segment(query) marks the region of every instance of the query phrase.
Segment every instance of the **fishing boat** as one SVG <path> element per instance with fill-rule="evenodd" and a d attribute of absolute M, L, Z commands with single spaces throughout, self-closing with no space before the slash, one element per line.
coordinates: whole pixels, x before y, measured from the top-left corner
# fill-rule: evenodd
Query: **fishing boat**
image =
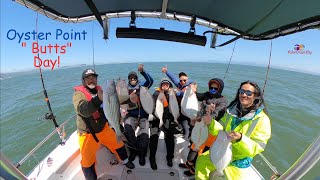
<path fill-rule="evenodd" d="M 314 0 L 300 1 L 296 0 L 290 1 L 281 0 L 269 1 L 239 1 L 221 0 L 215 1 L 203 0 L 199 1 L 165 0 L 141 1 L 114 0 L 104 1 L 81 0 L 67 1 L 21 0 L 16 0 L 16 2 L 52 19 L 66 23 L 78 23 L 92 21 L 98 21 L 103 31 L 104 40 L 109 38 L 110 18 L 130 18 L 129 27 L 118 27 L 115 34 L 119 38 L 134 38 L 160 40 L 203 46 L 209 41 L 211 49 L 224 46 L 233 42 L 240 38 L 255 41 L 272 39 L 313 28 L 320 28 L 320 1 Z M 1 153 L 1 161 L 7 171 L 1 170 L 1 176 L 19 179 L 84 179 L 80 164 L 81 157 L 79 149 L 77 132 L 75 131 L 69 136 L 65 138 L 63 129 L 71 122 L 75 121 L 74 112 L 70 112 L 70 118 L 58 126 L 48 101 L 50 111 L 45 118 L 53 121 L 56 128 L 35 147 L 22 159 L 14 165 Z M 161 133 L 157 154 L 158 171 L 153 171 L 147 161 L 145 166 L 139 166 L 138 160 L 133 161 L 137 168 L 131 170 L 119 163 L 114 155 L 105 147 L 101 146 L 98 151 L 96 168 L 98 179 L 191 179 L 183 174 L 183 170 L 178 167 L 179 163 L 185 162 L 189 147 L 189 140 L 183 136 L 177 135 L 175 139 L 176 142 L 174 164 L 171 169 L 166 165 L 165 154 L 165 144 Z M 320 135 L 292 166 L 286 172 L 279 174 L 269 161 L 261 154 L 261 158 L 265 161 L 275 174 L 274 179 L 300 179 L 315 165 L 320 158 Z M 158 29 L 138 28 L 135 22 L 136 18 L 156 18 L 173 21 L 177 23 L 185 22 L 190 23 L 190 30 L 186 32 L 169 31 L 162 28 Z M 54 149 L 34 167 L 29 174 L 23 174 L 18 169 L 51 137 L 56 138 L 58 133 L 61 143 Z M 270 179 L 270 177 L 263 177 L 255 167 L 251 165 L 252 179 Z M 216 45 L 216 39 L 217 35 L 233 37 L 222 44 Z M 201 35 L 196 35 L 195 25 L 207 27 L 209 30 Z M 211 34 L 211 39 L 207 40 L 208 34 Z"/>

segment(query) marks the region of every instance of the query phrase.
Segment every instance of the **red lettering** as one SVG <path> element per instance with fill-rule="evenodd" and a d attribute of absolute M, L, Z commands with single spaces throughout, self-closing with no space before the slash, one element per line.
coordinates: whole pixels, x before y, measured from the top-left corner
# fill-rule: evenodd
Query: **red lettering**
<path fill-rule="evenodd" d="M 54 47 L 50 44 L 48 45 L 49 51 L 50 55 L 52 52 L 52 47 Z"/>
<path fill-rule="evenodd" d="M 56 55 L 58 53 L 59 45 L 57 43 L 54 47 L 56 51 Z"/>
<path fill-rule="evenodd" d="M 36 56 L 34 56 L 34 67 L 37 67 L 38 68 L 42 66 L 42 62 L 41 58 L 40 58 Z M 37 62 L 38 62 L 38 63 L 37 64 Z"/>
<path fill-rule="evenodd" d="M 33 42 L 32 45 L 32 53 L 38 53 L 39 51 L 38 47 L 38 43 L 37 42 Z"/>
<path fill-rule="evenodd" d="M 60 66 L 60 56 L 58 56 L 56 60 L 46 59 L 41 59 L 40 57 L 36 56 L 34 56 L 34 67 L 38 67 L 37 68 L 44 66 L 43 67 L 47 68 L 51 68 L 51 70 L 55 70 L 54 69 L 56 66 L 56 64 L 59 68 Z"/>
<path fill-rule="evenodd" d="M 66 45 L 64 45 L 60 47 L 61 52 L 60 50 L 61 55 L 62 54 L 65 54 L 66 52 Z"/>

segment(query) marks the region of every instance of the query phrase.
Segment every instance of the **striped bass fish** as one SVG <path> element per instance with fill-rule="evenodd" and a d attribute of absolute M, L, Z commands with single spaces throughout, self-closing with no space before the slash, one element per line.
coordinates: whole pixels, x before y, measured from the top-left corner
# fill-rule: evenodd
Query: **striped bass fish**
<path fill-rule="evenodd" d="M 117 137 L 117 141 L 119 142 L 121 141 L 121 137 L 123 137 L 122 131 L 120 129 L 120 116 L 121 118 L 120 111 L 120 105 L 118 97 L 114 80 L 106 80 L 102 88 L 103 92 L 103 110 L 105 115 L 108 120 L 109 126 L 115 130 Z"/>
<path fill-rule="evenodd" d="M 164 108 L 163 101 L 165 97 L 164 93 L 162 92 L 160 92 L 158 96 L 156 101 L 155 116 L 160 119 L 159 127 L 162 127 L 163 123 L 163 118 Z"/>
<path fill-rule="evenodd" d="M 208 127 L 204 122 L 202 119 L 199 123 L 197 120 L 191 134 L 191 140 L 195 145 L 195 151 L 198 151 L 200 146 L 207 140 L 208 136 Z"/>
<path fill-rule="evenodd" d="M 210 173 L 210 179 L 215 179 L 215 178 L 223 176 L 223 170 L 228 166 L 232 159 L 232 148 L 230 140 L 228 139 L 228 135 L 226 131 L 220 130 L 215 141 L 211 147 L 210 150 L 210 158 L 212 162 L 216 168 L 216 170 Z"/>
<path fill-rule="evenodd" d="M 178 100 L 177 102 L 176 96 L 173 90 L 171 90 L 173 89 L 169 90 L 169 110 L 172 115 L 173 115 L 174 119 L 174 121 L 178 124 L 179 124 L 178 122 L 178 118 L 180 114 L 179 109 Z"/>
<path fill-rule="evenodd" d="M 181 110 L 182 114 L 190 118 L 190 119 L 194 119 L 196 118 L 199 111 L 199 103 L 195 93 L 193 92 L 192 88 L 188 86 L 187 88 L 186 86 L 186 90 L 181 101 Z"/>

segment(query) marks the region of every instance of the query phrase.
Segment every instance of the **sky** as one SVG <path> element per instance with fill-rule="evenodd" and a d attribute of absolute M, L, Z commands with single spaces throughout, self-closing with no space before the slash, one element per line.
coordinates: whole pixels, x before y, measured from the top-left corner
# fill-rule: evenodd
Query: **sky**
<path fill-rule="evenodd" d="M 231 56 L 234 43 L 228 45 L 217 49 L 211 49 L 209 43 L 204 47 L 185 44 L 153 40 L 123 39 L 116 38 L 115 31 L 117 27 L 128 27 L 130 20 L 129 18 L 115 19 L 111 19 L 110 24 L 109 40 L 105 41 L 102 37 L 102 30 L 97 21 L 82 23 L 66 23 L 55 21 L 39 14 L 38 19 L 38 31 L 47 34 L 47 39 L 39 40 L 38 42 L 39 46 L 59 45 L 58 54 L 53 47 L 51 54 L 47 46 L 47 52 L 40 55 L 43 68 L 55 70 L 62 67 L 83 64 L 92 64 L 94 55 L 95 64 L 99 64 L 125 62 L 176 62 L 197 61 L 217 63 L 228 63 Z M 37 13 L 13 1 L 3 0 L 1 3 L 1 73 L 5 73 L 38 69 L 36 68 L 41 64 L 38 59 L 34 59 L 37 54 L 32 52 L 32 44 L 37 40 L 29 39 L 23 39 L 28 36 L 21 36 L 36 30 L 36 21 Z M 272 40 L 272 51 L 271 67 L 315 74 L 320 74 L 320 30 L 313 29 L 278 38 Z M 242 64 L 262 66 L 268 66 L 271 40 L 259 41 L 237 40 L 234 53 L 231 64 Z M 136 23 L 136 27 L 151 28 L 158 28 L 163 27 L 167 30 L 171 30 L 183 32 L 188 32 L 190 27 L 188 23 L 166 20 L 137 18 Z M 288 51 L 294 50 L 295 44 L 304 45 L 304 51 L 312 52 L 311 55 L 301 54 L 288 54 Z M 81 39 L 73 40 L 64 40 L 63 35 L 67 36 L 78 31 L 80 33 L 86 31 L 86 36 L 82 35 Z M 196 34 L 201 34 L 205 31 L 210 29 L 196 25 Z M 217 45 L 226 41 L 226 37 L 218 36 Z M 65 47 L 65 54 L 60 46 L 67 45 L 71 43 L 71 47 Z M 62 33 L 60 36 L 56 37 L 57 32 Z M 22 37 L 21 42 L 18 36 Z M 210 39 L 211 35 L 206 36 Z"/>

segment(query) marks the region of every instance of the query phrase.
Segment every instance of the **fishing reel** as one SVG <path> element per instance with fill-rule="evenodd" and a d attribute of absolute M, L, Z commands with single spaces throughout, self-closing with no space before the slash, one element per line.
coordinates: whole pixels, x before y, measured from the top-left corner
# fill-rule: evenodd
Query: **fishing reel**
<path fill-rule="evenodd" d="M 45 116 L 38 119 L 40 120 L 52 120 L 56 117 L 52 114 L 54 113 L 47 113 L 44 115 Z"/>
<path fill-rule="evenodd" d="M 54 113 L 46 113 L 44 117 L 46 120 L 52 120 L 56 117 L 52 114 Z"/>

